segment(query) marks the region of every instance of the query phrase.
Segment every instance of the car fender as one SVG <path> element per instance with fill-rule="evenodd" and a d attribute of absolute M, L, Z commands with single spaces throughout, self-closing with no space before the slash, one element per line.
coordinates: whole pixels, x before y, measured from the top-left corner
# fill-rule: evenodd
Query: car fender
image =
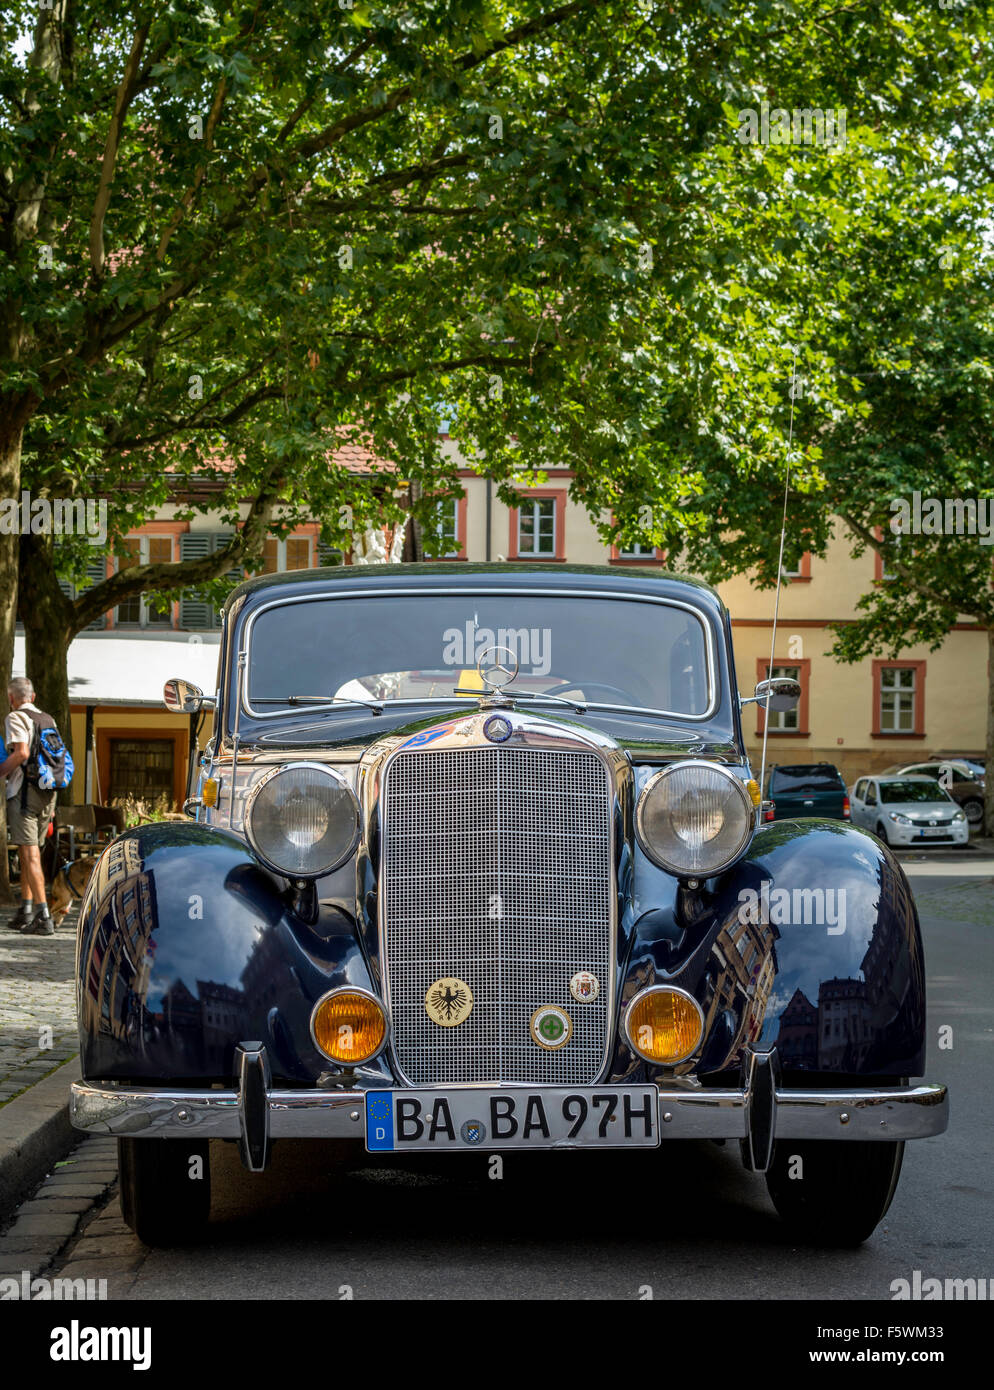
<path fill-rule="evenodd" d="M 672 983 L 689 991 L 700 1004 L 706 1019 L 704 1042 L 697 1056 L 676 1072 L 721 1073 L 739 1066 L 746 1048 L 777 1048 L 784 1071 L 888 1078 L 923 1075 L 925 1046 L 925 976 L 920 926 L 909 882 L 893 854 L 872 835 L 840 821 L 806 819 L 773 823 L 758 830 L 744 858 L 696 895 L 681 889 L 669 906 L 644 913 L 637 922 L 622 993 L 623 1007 L 647 983 Z M 636 1070 L 628 1044 L 621 1040 L 612 1071 L 620 1070 L 627 1055 L 629 1075 Z M 655 1078 L 661 1069 L 646 1068 Z"/>
<path fill-rule="evenodd" d="M 287 883 L 263 868 L 244 841 L 230 831 L 199 824 L 158 823 L 133 828 L 115 839 L 100 857 L 81 907 L 77 949 L 77 988 L 82 1071 L 90 1079 L 146 1078 L 162 1081 L 230 1082 L 234 1075 L 234 1047 L 241 1040 L 262 1040 L 268 1049 L 274 1079 L 311 1084 L 329 1066 L 310 1038 L 310 1016 L 315 1000 L 332 988 L 350 984 L 371 989 L 370 974 L 350 917 L 339 904 L 320 903 L 318 923 L 308 924 L 295 913 Z"/>

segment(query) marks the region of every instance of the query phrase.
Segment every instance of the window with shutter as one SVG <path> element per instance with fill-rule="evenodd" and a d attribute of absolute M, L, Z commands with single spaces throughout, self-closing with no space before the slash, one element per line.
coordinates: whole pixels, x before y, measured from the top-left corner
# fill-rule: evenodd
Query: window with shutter
<path fill-rule="evenodd" d="M 212 628 L 213 609 L 210 603 L 196 595 L 196 591 L 190 590 L 182 594 L 180 602 L 180 627 L 203 630 Z M 204 558 L 212 552 L 212 534 L 207 532 L 192 532 L 180 535 L 180 558 L 182 562 Z"/>
<path fill-rule="evenodd" d="M 99 561 L 86 566 L 86 582 L 80 585 L 73 596 L 76 597 L 96 583 L 102 582 L 106 577 L 106 567 L 104 561 Z M 96 630 L 103 630 L 106 626 L 106 615 L 102 614 L 88 625 L 85 630 L 89 631 Z"/>
<path fill-rule="evenodd" d="M 180 627 L 207 630 L 218 630 L 221 625 L 219 610 L 194 590 L 180 600 Z M 230 542 L 233 531 L 219 532 L 191 532 L 180 537 L 180 557 L 182 561 L 198 559 L 222 549 Z M 242 568 L 233 568 L 225 573 L 224 577 L 232 588 L 246 577 Z"/>

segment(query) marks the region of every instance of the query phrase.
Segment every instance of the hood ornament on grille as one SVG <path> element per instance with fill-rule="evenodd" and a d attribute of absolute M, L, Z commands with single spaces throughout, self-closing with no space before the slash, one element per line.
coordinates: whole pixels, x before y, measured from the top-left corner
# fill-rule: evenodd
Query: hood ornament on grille
<path fill-rule="evenodd" d="M 514 680 L 519 670 L 519 661 L 510 647 L 491 645 L 482 651 L 475 666 L 483 688 L 475 689 L 456 687 L 456 694 L 471 694 L 479 697 L 481 709 L 497 706 L 508 707 L 513 706 L 513 700 L 503 692 Z"/>
<path fill-rule="evenodd" d="M 493 694 L 501 691 L 514 680 L 518 673 L 519 667 L 518 661 L 513 651 L 509 647 L 492 646 L 484 649 L 477 663 L 477 672 L 484 683 L 489 686 Z"/>

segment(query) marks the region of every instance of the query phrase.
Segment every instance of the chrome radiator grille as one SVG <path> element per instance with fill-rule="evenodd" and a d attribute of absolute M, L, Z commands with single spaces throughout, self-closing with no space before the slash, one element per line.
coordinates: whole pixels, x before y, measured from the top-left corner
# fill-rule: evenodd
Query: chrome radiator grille
<path fill-rule="evenodd" d="M 603 1068 L 613 986 L 611 822 L 609 773 L 600 758 L 592 752 L 490 747 L 396 753 L 387 769 L 381 807 L 383 963 L 394 1033 L 394 1054 L 402 1074 L 414 1085 L 501 1081 L 561 1085 L 594 1083 Z M 473 989 L 474 1007 L 464 1022 L 451 1028 L 434 1023 L 425 1009 L 425 995 L 435 979 L 457 976 Z M 529 1036 L 533 1011 L 551 1003 L 565 1009 L 574 1023 L 571 1040 L 557 1051 L 542 1049 Z M 578 970 L 592 970 L 601 984 L 596 1001 L 579 1003 L 570 994 L 569 980 Z"/>

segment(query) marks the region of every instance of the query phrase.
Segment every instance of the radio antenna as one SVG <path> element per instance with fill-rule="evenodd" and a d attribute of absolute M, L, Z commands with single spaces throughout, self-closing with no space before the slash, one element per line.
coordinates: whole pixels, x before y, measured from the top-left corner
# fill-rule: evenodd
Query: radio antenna
<path fill-rule="evenodd" d="M 793 350 L 793 361 L 791 375 L 789 424 L 783 508 L 778 561 L 778 568 L 772 629 L 768 679 L 772 680 L 783 570 L 783 559 L 790 474 L 790 469 L 797 376 L 796 370 L 798 351 L 796 345 Z M 764 798 L 765 773 L 769 724 L 769 704 L 773 690 L 768 686 L 764 710 L 764 724 L 761 763 L 760 790 L 761 805 Z"/>

